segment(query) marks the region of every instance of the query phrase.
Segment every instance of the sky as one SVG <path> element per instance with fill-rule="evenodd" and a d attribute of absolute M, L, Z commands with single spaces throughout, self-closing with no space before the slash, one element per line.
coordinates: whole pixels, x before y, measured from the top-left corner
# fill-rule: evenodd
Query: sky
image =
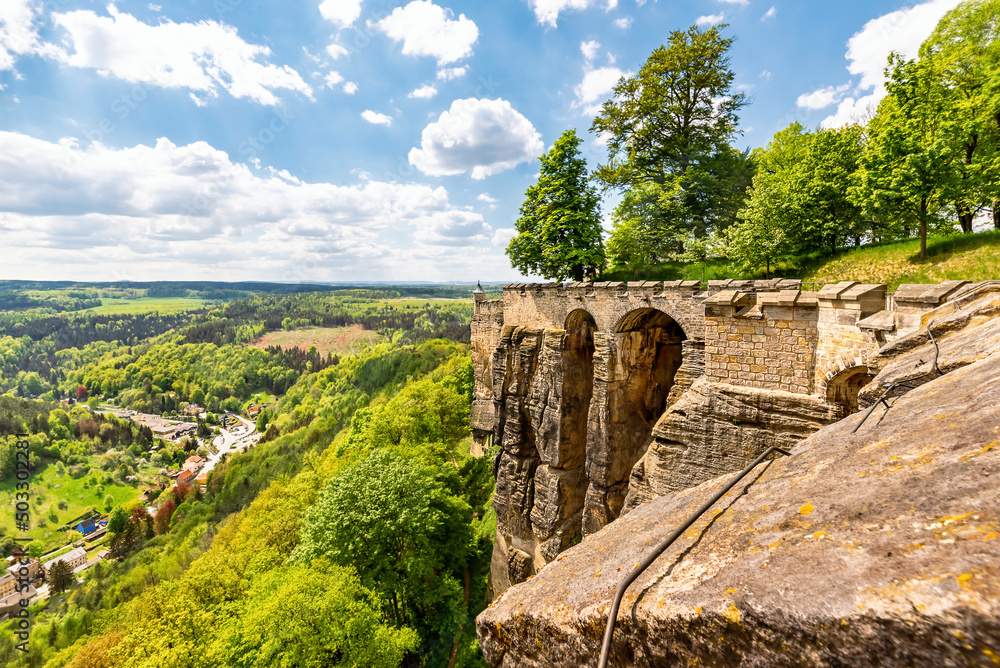
<path fill-rule="evenodd" d="M 318 0 L 303 2 L 220 0 L 98 3 L 82 0 L 0 0 L 0 279 L 111 281 L 189 280 L 311 282 L 394 281 L 513 281 L 521 278 L 504 254 L 526 190 L 538 178 L 538 159 L 566 129 L 576 128 L 591 169 L 607 159 L 606 148 L 588 128 L 620 77 L 632 75 L 673 30 L 726 23 L 735 87 L 753 100 L 740 114 L 739 148 L 766 146 L 773 134 L 795 120 L 810 128 L 842 125 L 861 116 L 884 95 L 882 70 L 892 49 L 910 57 L 957 0 L 929 0 L 918 4 L 881 0 Z M 607 194 L 602 211 L 606 226 L 616 196 Z"/>

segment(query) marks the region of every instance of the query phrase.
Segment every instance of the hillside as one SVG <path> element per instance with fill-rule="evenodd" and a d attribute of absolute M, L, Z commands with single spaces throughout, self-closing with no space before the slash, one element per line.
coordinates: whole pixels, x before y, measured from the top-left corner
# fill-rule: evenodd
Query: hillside
<path fill-rule="evenodd" d="M 919 259 L 919 239 L 916 238 L 843 250 L 833 255 L 819 253 L 782 259 L 771 265 L 771 276 L 801 278 L 804 282 L 835 283 L 847 277 L 863 283 L 886 283 L 891 290 L 903 283 L 932 283 L 958 279 L 979 282 L 1000 276 L 1000 231 L 992 230 L 973 234 L 931 236 L 928 240 L 928 256 L 926 260 Z M 727 278 L 765 278 L 764 267 L 747 272 L 722 258 L 711 260 L 703 265 L 699 263 L 667 262 L 630 272 L 621 270 L 605 272 L 596 281 L 664 280 L 709 280 Z"/>

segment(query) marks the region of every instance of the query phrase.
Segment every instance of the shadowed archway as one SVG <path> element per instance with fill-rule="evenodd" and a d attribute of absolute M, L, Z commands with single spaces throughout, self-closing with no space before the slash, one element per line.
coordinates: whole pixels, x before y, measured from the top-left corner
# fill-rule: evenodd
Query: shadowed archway
<path fill-rule="evenodd" d="M 867 367 L 851 367 L 838 373 L 830 379 L 827 385 L 827 401 L 832 405 L 838 408 L 839 412 L 838 418 L 842 418 L 859 411 L 858 396 L 860 389 L 869 383 L 873 378 Z"/>

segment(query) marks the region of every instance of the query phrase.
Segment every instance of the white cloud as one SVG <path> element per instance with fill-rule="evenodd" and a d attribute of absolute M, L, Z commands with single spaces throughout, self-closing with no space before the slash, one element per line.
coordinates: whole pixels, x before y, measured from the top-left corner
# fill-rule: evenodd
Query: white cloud
<path fill-rule="evenodd" d="M 945 13 L 958 5 L 961 0 L 931 0 L 921 4 L 892 12 L 871 20 L 857 33 L 850 38 L 846 55 L 849 62 L 847 69 L 851 74 L 861 76 L 858 85 L 840 104 L 836 113 L 823 120 L 822 127 L 837 127 L 859 120 L 885 96 L 884 77 L 883 73 L 889 53 L 895 51 L 907 58 L 915 58 L 920 45 L 931 33 Z"/>
<path fill-rule="evenodd" d="M 436 87 L 432 85 L 424 85 L 409 93 L 407 97 L 419 99 L 429 99 L 435 96 L 438 92 Z"/>
<path fill-rule="evenodd" d="M 344 81 L 344 77 L 335 71 L 330 71 L 324 78 L 325 86 L 331 88 Z"/>
<path fill-rule="evenodd" d="M 733 4 L 743 6 L 747 6 L 750 4 L 749 0 L 718 0 L 721 2 L 728 4 Z"/>
<path fill-rule="evenodd" d="M 618 29 L 626 30 L 630 28 L 633 22 L 632 17 L 625 17 L 614 20 L 614 24 Z"/>
<path fill-rule="evenodd" d="M 443 212 L 414 221 L 418 228 L 414 236 L 417 241 L 444 246 L 467 246 L 471 243 L 484 243 L 490 241 L 490 234 L 493 230 L 483 219 L 481 215 L 473 212 L 452 210 L 448 212 Z"/>
<path fill-rule="evenodd" d="M 18 56 L 32 54 L 51 55 L 52 47 L 40 41 L 38 33 L 38 22 L 42 12 L 42 2 L 38 0 L 1 0 L 0 5 L 0 71 L 13 69 Z"/>
<path fill-rule="evenodd" d="M 508 170 L 521 163 L 529 161 L 540 155 L 544 148 L 540 135 L 529 120 L 512 108 L 508 101 L 470 98 L 455 100 L 449 109 L 441 114 L 437 121 L 426 126 L 422 132 L 420 148 L 412 148 L 409 154 L 409 162 L 425 174 L 434 176 L 453 175 L 471 171 L 472 178 L 479 179 Z"/>
<path fill-rule="evenodd" d="M 341 45 L 334 43 L 332 43 L 325 48 L 330 57 L 336 60 L 343 56 L 345 56 L 349 53 L 347 49 Z"/>
<path fill-rule="evenodd" d="M 355 82 L 349 81 L 344 84 L 343 89 L 344 92 L 349 95 L 352 95 L 356 93 L 358 89 L 358 85 Z"/>
<path fill-rule="evenodd" d="M 362 0 L 323 0 L 319 6 L 319 10 L 324 18 L 342 28 L 350 27 L 360 16 Z"/>
<path fill-rule="evenodd" d="M 499 202 L 497 199 L 489 195 L 489 193 L 481 193 L 477 198 L 477 200 L 487 203 L 492 204 Z"/>
<path fill-rule="evenodd" d="M 580 48 L 585 60 L 592 61 L 595 57 L 600 46 L 599 42 L 595 40 L 591 40 L 589 41 L 581 42 Z"/>
<path fill-rule="evenodd" d="M 586 70 L 583 79 L 574 89 L 576 96 L 573 108 L 582 108 L 584 113 L 590 115 L 596 114 L 605 100 L 613 90 L 620 78 L 629 74 L 616 67 L 604 67 Z"/>
<path fill-rule="evenodd" d="M 771 79 L 772 73 L 768 70 L 764 70 L 759 74 L 759 78 L 761 78 L 765 80 L 765 81 L 769 81 Z"/>
<path fill-rule="evenodd" d="M 495 247 L 506 248 L 514 237 L 517 236 L 517 231 L 513 228 L 500 228 L 495 231 L 491 244 Z"/>
<path fill-rule="evenodd" d="M 156 12 L 160 12 L 162 8 L 161 5 L 153 4 L 154 3 L 150 3 L 147 5 L 150 10 Z"/>
<path fill-rule="evenodd" d="M 444 68 L 439 69 L 436 74 L 436 79 L 443 81 L 448 81 L 462 77 L 467 74 L 467 68 L 463 65 L 462 67 Z"/>
<path fill-rule="evenodd" d="M 769 20 L 767 19 L 773 18 L 776 14 L 776 6 L 771 6 L 767 12 L 759 19 L 763 22 Z"/>
<path fill-rule="evenodd" d="M 850 88 L 850 84 L 845 84 L 838 87 L 828 86 L 809 93 L 800 95 L 797 100 L 797 106 L 801 108 L 812 109 L 822 109 L 838 102 L 843 98 L 845 92 Z"/>
<path fill-rule="evenodd" d="M 725 19 L 725 15 L 723 11 L 718 14 L 707 15 L 699 16 L 696 20 L 696 24 L 701 27 L 710 26 L 720 23 Z"/>
<path fill-rule="evenodd" d="M 419 56 L 430 56 L 436 58 L 439 66 L 460 60 L 472 54 L 472 45 L 478 40 L 479 30 L 475 23 L 462 13 L 456 21 L 449 18 L 452 13 L 428 0 L 414 0 L 404 7 L 398 7 L 388 16 L 377 23 L 376 27 L 397 42 L 403 41 L 402 53 L 406 55 Z"/>
<path fill-rule="evenodd" d="M 392 122 L 392 118 L 386 115 L 370 110 L 364 110 L 361 115 L 362 118 L 369 123 L 373 124 L 390 126 Z"/>
<path fill-rule="evenodd" d="M 538 23 L 552 27 L 556 27 L 559 14 L 567 10 L 584 10 L 591 6 L 599 4 L 599 0 L 529 0 L 534 11 Z M 608 11 L 617 7 L 617 0 L 605 0 L 605 7 Z"/>
<path fill-rule="evenodd" d="M 53 15 L 54 22 L 66 30 L 74 53 L 61 52 L 59 58 L 70 66 L 95 69 L 131 83 L 143 83 L 166 88 L 187 88 L 196 101 L 204 101 L 204 96 L 217 97 L 220 86 L 236 98 L 246 98 L 262 104 L 273 105 L 279 102 L 273 91 L 280 89 L 293 90 L 311 97 L 311 89 L 293 68 L 258 62 L 259 58 L 272 55 L 268 47 L 247 43 L 239 37 L 235 28 L 213 21 L 193 23 L 175 23 L 165 20 L 155 26 L 147 25 L 109 5 L 110 17 L 99 16 L 88 9 Z"/>
<path fill-rule="evenodd" d="M 493 231 L 479 214 L 451 205 L 445 188 L 364 179 L 351 186 L 306 182 L 283 170 L 253 168 L 231 160 L 227 154 L 202 141 L 179 147 L 163 137 L 153 145 L 116 149 L 97 144 L 82 148 L 74 138 L 52 142 L 13 132 L 0 132 L 0 224 L 4 229 L 4 243 L 18 249 L 17 257 L 5 257 L 5 270 L 41 276 L 74 272 L 81 277 L 99 278 L 113 266 L 127 276 L 152 272 L 151 277 L 177 276 L 283 280 L 317 280 L 375 278 L 405 279 L 421 266 L 428 281 L 459 277 L 455 272 L 473 273 L 478 266 L 454 255 L 454 246 L 489 247 Z M 438 256 L 437 264 L 427 262 L 427 254 Z M 490 255 L 488 270 L 498 267 Z"/>

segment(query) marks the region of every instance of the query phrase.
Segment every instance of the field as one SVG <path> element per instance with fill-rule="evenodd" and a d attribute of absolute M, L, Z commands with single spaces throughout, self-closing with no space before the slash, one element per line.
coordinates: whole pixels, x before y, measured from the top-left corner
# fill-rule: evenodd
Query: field
<path fill-rule="evenodd" d="M 337 355 L 348 355 L 368 348 L 387 339 L 376 332 L 364 330 L 361 325 L 352 325 L 347 327 L 331 328 L 311 328 L 286 331 L 271 332 L 256 340 L 251 345 L 264 350 L 269 346 L 279 346 L 285 349 L 298 348 L 307 351 L 311 346 L 315 346 L 318 352 L 324 356 L 331 353 Z"/>
<path fill-rule="evenodd" d="M 101 298 L 102 306 L 87 309 L 81 312 L 101 315 L 142 314 L 156 312 L 163 314 L 168 314 L 205 308 L 206 300 L 187 298 L 153 298 L 142 297 L 134 299 Z"/>
<path fill-rule="evenodd" d="M 32 471 L 30 482 L 32 529 L 27 532 L 16 531 L 14 522 L 16 479 L 12 476 L 0 483 L 0 526 L 8 536 L 26 536 L 41 541 L 46 551 L 66 544 L 66 533 L 56 531 L 58 527 L 82 514 L 90 507 L 95 507 L 98 512 L 104 513 L 104 499 L 109 495 L 113 497 L 116 505 L 137 498 L 141 487 L 111 483 L 100 486 L 92 484 L 90 476 L 74 479 L 65 472 L 60 474 L 53 464 L 41 464 Z M 65 501 L 66 509 L 59 509 L 59 501 Z M 53 510 L 57 518 L 53 521 L 49 515 Z M 44 518 L 45 527 L 39 527 L 38 522 Z M 106 473 L 100 472 L 102 480 Z"/>

